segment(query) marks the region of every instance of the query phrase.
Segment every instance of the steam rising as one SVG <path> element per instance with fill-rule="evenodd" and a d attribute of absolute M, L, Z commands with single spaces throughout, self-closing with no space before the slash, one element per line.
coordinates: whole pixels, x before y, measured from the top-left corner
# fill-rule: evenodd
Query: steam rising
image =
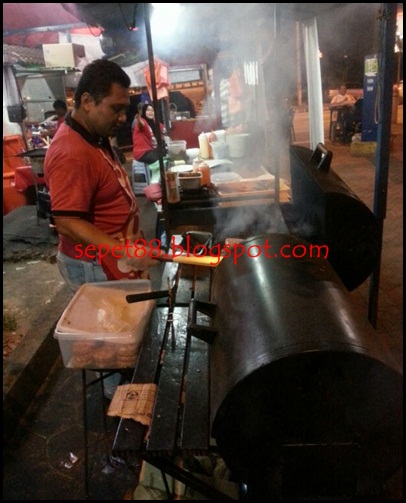
<path fill-rule="evenodd" d="M 195 4 L 185 4 L 185 15 L 175 37 L 163 45 L 159 36 L 153 36 L 154 52 L 172 65 L 178 65 L 204 54 L 208 60 L 208 66 L 212 73 L 213 92 L 218 103 L 220 97 L 221 106 L 216 107 L 216 114 L 219 124 L 230 134 L 249 133 L 249 146 L 243 157 L 233 158 L 231 170 L 246 178 L 251 178 L 261 174 L 260 167 L 289 184 L 290 176 L 288 151 L 291 138 L 290 108 L 294 98 L 296 81 L 295 56 L 295 21 L 293 16 L 280 16 L 276 10 L 276 4 L 203 4 L 197 9 Z M 270 215 L 263 215 L 248 207 L 233 212 L 233 221 L 217 222 L 217 227 L 221 229 L 219 239 L 236 236 L 247 236 L 267 232 L 281 232 L 281 221 L 273 221 Z M 228 110 L 224 111 L 224 102 Z"/>
<path fill-rule="evenodd" d="M 317 14 L 320 50 L 324 55 L 324 66 L 329 55 L 337 55 L 350 50 L 350 40 L 356 40 L 359 47 L 355 49 L 351 46 L 361 73 L 363 56 L 372 51 L 375 27 L 374 19 L 379 4 L 184 4 L 184 16 L 174 38 L 162 45 L 160 36 L 153 40 L 155 52 L 172 65 L 177 65 L 206 62 L 212 74 L 212 86 L 216 100 L 224 93 L 224 83 L 234 78 L 233 85 L 240 90 L 231 96 L 228 114 L 223 112 L 223 101 L 216 109 L 216 115 L 224 129 L 231 133 L 249 133 L 250 147 L 244 158 L 231 159 L 233 164 L 231 169 L 244 177 L 255 177 L 261 165 L 278 179 L 290 183 L 289 146 L 291 142 L 291 109 L 298 95 L 298 74 L 302 75 L 302 88 L 306 87 L 301 29 L 308 19 L 313 19 Z M 270 232 L 280 232 L 283 226 L 279 217 L 262 214 L 247 206 L 233 212 L 234 218 L 230 221 L 217 223 L 217 227 L 221 229 L 219 239 Z M 370 29 L 353 29 L 353 19 L 365 20 Z M 313 228 L 301 228 L 301 234 L 312 235 Z M 366 36 L 367 32 L 371 35 L 370 39 Z"/>
<path fill-rule="evenodd" d="M 276 177 L 290 185 L 289 147 L 291 140 L 291 110 L 302 90 L 306 101 L 306 83 L 304 63 L 302 29 L 308 20 L 317 17 L 320 50 L 323 55 L 320 69 L 327 68 L 337 81 L 327 82 L 322 74 L 322 84 L 330 87 L 345 79 L 340 67 L 342 55 L 347 52 L 353 56 L 353 64 L 362 72 L 364 56 L 376 51 L 377 13 L 380 4 L 295 4 L 249 3 L 230 4 L 220 3 L 182 3 L 182 15 L 176 26 L 171 19 L 171 9 L 165 18 L 167 26 L 161 29 L 151 24 L 154 54 L 172 67 L 206 63 L 210 80 L 209 89 L 205 105 L 214 97 L 215 107 L 204 106 L 205 113 L 210 109 L 210 117 L 217 119 L 220 128 L 228 129 L 229 133 L 249 133 L 250 144 L 245 156 L 232 159 L 232 170 L 244 177 L 255 177 L 261 166 Z M 98 15 L 103 14 L 104 29 L 120 26 L 120 32 L 125 33 L 123 50 L 137 53 L 145 59 L 145 36 L 142 17 L 143 9 L 133 6 L 142 4 L 126 4 L 121 16 L 106 16 L 101 6 L 115 4 L 95 4 Z M 279 228 L 279 223 L 271 220 L 269 215 L 260 215 L 248 207 L 235 212 L 237 220 L 217 223 L 222 235 L 250 234 Z M 229 115 L 223 112 L 221 98 L 222 84 L 233 79 L 234 93 L 229 100 Z M 136 15 L 137 32 L 122 29 L 123 17 L 129 21 Z M 175 29 L 170 36 L 165 36 L 166 27 Z"/>

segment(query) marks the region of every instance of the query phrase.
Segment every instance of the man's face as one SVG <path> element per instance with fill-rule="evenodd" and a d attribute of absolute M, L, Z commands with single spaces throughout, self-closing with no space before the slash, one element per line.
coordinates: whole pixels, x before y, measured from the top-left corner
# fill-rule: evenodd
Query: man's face
<path fill-rule="evenodd" d="M 93 98 L 89 96 L 85 107 L 86 117 L 86 125 L 91 133 L 103 137 L 111 137 L 116 135 L 118 129 L 126 120 L 126 108 L 130 105 L 129 90 L 123 87 L 118 84 L 114 83 L 111 88 L 110 94 L 97 104 Z"/>
<path fill-rule="evenodd" d="M 346 86 L 341 86 L 339 90 L 339 92 L 341 95 L 345 95 L 347 90 Z"/>

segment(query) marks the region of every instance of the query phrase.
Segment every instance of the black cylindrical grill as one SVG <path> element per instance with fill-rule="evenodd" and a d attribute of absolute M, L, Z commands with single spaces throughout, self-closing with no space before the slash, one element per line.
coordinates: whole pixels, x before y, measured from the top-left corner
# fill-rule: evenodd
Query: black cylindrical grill
<path fill-rule="evenodd" d="M 235 264 L 232 258 L 224 259 L 215 270 L 212 288 L 212 300 L 217 306 L 213 324 L 219 332 L 211 347 L 211 420 L 212 433 L 227 464 L 239 480 L 264 490 L 264 483 L 279 488 L 290 476 L 288 467 L 305 468 L 317 448 L 320 470 L 329 465 L 330 476 L 336 477 L 340 470 L 345 481 L 347 467 L 352 464 L 351 475 L 356 477 L 351 490 L 360 491 L 360 487 L 387 479 L 402 464 L 402 377 L 368 322 L 357 313 L 350 295 L 327 260 L 307 256 L 302 259 L 268 258 L 263 252 L 256 258 L 241 256 Z M 292 248 L 298 244 L 309 248 L 309 243 L 292 235 L 272 234 L 249 239 L 243 243 L 246 248 L 253 245 L 263 247 L 267 238 L 274 251 L 287 244 Z"/>
<path fill-rule="evenodd" d="M 379 224 L 377 219 L 371 211 L 333 170 L 319 168 L 318 157 L 307 148 L 298 146 L 290 146 L 292 204 L 282 206 L 288 225 L 291 229 L 291 233 L 315 243 L 329 245 L 329 255 L 328 260 L 349 291 L 353 290 L 363 283 L 373 271 L 378 262 L 380 246 L 379 229 Z"/>

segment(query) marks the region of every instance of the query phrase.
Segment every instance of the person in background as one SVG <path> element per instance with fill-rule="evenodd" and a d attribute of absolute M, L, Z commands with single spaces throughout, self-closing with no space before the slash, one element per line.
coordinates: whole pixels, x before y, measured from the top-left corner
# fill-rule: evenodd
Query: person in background
<path fill-rule="evenodd" d="M 118 127 L 126 121 L 126 110 L 130 102 L 129 97 L 130 79 L 120 66 L 108 60 L 95 60 L 84 68 L 74 96 L 74 107 L 56 133 L 45 156 L 44 167 L 45 181 L 50 194 L 52 214 L 59 237 L 57 260 L 59 270 L 66 283 L 75 291 L 84 283 L 112 280 L 148 278 L 148 268 L 159 264 L 149 249 L 136 241 L 144 236 L 140 224 L 140 214 L 137 201 L 132 191 L 130 181 L 124 168 L 116 158 L 108 139 L 115 136 Z M 115 374 L 105 380 L 105 395 L 111 398 L 118 383 Z"/>
<path fill-rule="evenodd" d="M 54 136 L 62 123 L 64 122 L 68 109 L 66 104 L 62 99 L 58 99 L 53 102 L 54 115 L 40 124 L 41 128 L 41 137 L 45 138 L 49 137 L 48 140 Z"/>
<path fill-rule="evenodd" d="M 345 84 L 341 84 L 336 95 L 332 99 L 330 105 L 330 109 L 338 108 L 342 107 L 341 112 L 341 119 L 343 131 L 343 135 L 342 139 L 346 142 L 350 142 L 353 131 L 354 119 L 354 112 L 355 98 L 351 94 L 347 93 L 347 88 Z"/>
<path fill-rule="evenodd" d="M 147 103 L 152 104 L 152 101 L 149 94 L 147 86 L 143 86 L 141 91 L 140 98 L 140 102 L 143 104 Z"/>
<path fill-rule="evenodd" d="M 155 112 L 153 107 L 150 103 L 146 103 L 142 106 L 141 113 L 137 113 L 132 124 L 133 154 L 134 160 L 137 161 L 149 164 L 153 164 L 159 160 L 158 144 L 156 137 L 156 133 Z M 160 124 L 161 139 L 166 133 L 165 128 L 163 124 Z"/>
<path fill-rule="evenodd" d="M 68 110 L 66 103 L 62 100 L 58 99 L 54 101 L 53 106 L 55 113 L 57 116 L 57 122 L 56 131 L 59 129 L 60 125 L 64 122 L 66 114 L 67 114 Z"/>
<path fill-rule="evenodd" d="M 345 84 L 341 84 L 339 88 L 337 94 L 332 98 L 331 103 L 331 107 L 338 106 L 345 106 L 352 107 L 355 103 L 355 99 L 351 94 L 347 93 L 347 88 Z"/>

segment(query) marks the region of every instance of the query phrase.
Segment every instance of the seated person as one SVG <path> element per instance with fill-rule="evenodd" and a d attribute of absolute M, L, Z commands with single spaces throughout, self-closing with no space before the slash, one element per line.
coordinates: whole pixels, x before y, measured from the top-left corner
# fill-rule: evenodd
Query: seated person
<path fill-rule="evenodd" d="M 149 103 L 145 103 L 142 108 L 140 114 L 137 113 L 134 119 L 132 126 L 133 152 L 134 160 L 149 164 L 153 164 L 159 160 L 158 146 L 156 136 L 156 131 L 155 114 L 153 106 Z M 160 124 L 160 129 L 162 140 L 165 133 L 165 128 L 163 124 Z"/>
<path fill-rule="evenodd" d="M 44 137 L 48 136 L 52 137 L 56 134 L 61 124 L 65 121 L 65 117 L 68 111 L 67 105 L 62 99 L 58 99 L 53 102 L 54 115 L 47 117 L 46 120 L 41 123 L 42 129 L 40 134 Z"/>
<path fill-rule="evenodd" d="M 342 84 L 339 88 L 338 93 L 331 99 L 330 109 L 341 108 L 342 116 L 343 138 L 344 141 L 351 141 L 351 136 L 353 132 L 355 98 L 350 94 L 347 93 L 346 85 Z"/>
<path fill-rule="evenodd" d="M 57 116 L 57 125 L 56 129 L 58 130 L 61 124 L 64 122 L 66 114 L 67 114 L 68 110 L 66 103 L 62 100 L 58 99 L 54 101 L 53 106 L 55 112 Z"/>

